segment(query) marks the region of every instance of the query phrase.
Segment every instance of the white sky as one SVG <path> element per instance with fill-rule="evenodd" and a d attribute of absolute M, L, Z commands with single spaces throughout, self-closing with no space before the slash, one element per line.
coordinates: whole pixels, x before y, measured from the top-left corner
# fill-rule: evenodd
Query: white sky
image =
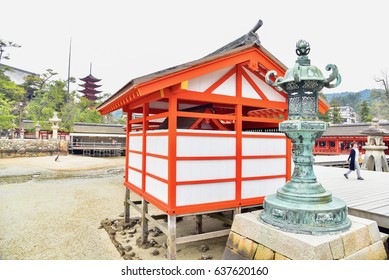
<path fill-rule="evenodd" d="M 295 61 L 295 43 L 300 39 L 306 39 L 311 45 L 310 59 L 312 63 L 320 68 L 325 76 L 330 75 L 324 69 L 327 64 L 332 63 L 337 65 L 344 81 L 339 87 L 325 92 L 359 91 L 368 88 L 380 88 L 373 78 L 382 76 L 382 71 L 387 72 L 389 68 L 389 41 L 387 37 L 389 26 L 389 1 L 381 0 L 364 1 L 360 0 L 348 1 L 331 0 L 313 1 L 296 0 L 292 1 L 282 0 L 275 1 L 251 0 L 228 1 L 224 0 L 110 0 L 4 0 L 1 5 L 1 19 L 0 38 L 20 44 L 22 48 L 14 49 L 9 48 L 4 52 L 10 54 L 10 60 L 2 60 L 3 63 L 37 73 L 43 73 L 48 67 L 59 73 L 59 78 L 66 79 L 67 75 L 69 42 L 72 37 L 72 53 L 71 76 L 79 78 L 89 75 L 89 63 L 93 63 L 92 73 L 95 77 L 100 78 L 103 92 L 114 93 L 130 80 L 137 77 L 200 58 L 245 34 L 262 18 L 264 24 L 257 32 L 263 46 L 287 66 L 292 67 Z"/>

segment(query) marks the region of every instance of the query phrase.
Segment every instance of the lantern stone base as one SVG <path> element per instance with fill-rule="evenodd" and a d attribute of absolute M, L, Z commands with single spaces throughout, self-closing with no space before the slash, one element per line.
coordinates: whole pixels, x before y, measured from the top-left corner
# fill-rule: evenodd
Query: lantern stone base
<path fill-rule="evenodd" d="M 388 236 L 379 232 L 377 224 L 375 221 L 360 218 L 353 216 L 348 216 L 352 223 L 350 229 L 345 232 L 336 234 L 318 236 L 285 232 L 262 222 L 259 217 L 260 211 L 236 215 L 230 233 L 222 259 L 247 260 L 337 260 L 343 259 L 358 260 L 386 260 L 388 257 L 384 244 Z"/>

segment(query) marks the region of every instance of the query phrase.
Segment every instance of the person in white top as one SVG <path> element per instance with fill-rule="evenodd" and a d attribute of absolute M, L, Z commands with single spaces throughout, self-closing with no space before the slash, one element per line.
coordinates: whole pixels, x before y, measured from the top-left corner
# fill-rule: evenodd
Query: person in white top
<path fill-rule="evenodd" d="M 360 180 L 365 180 L 361 176 L 360 166 L 358 161 L 359 155 L 358 143 L 353 143 L 353 147 L 350 151 L 350 152 L 349 156 L 347 160 L 349 163 L 349 170 L 344 175 L 346 179 L 348 179 L 348 175 L 353 171 L 356 170 L 357 174 L 357 179 Z"/>

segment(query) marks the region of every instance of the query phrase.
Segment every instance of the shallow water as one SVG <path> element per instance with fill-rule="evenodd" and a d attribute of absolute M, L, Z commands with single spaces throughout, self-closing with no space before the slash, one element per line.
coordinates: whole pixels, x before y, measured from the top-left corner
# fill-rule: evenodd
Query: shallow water
<path fill-rule="evenodd" d="M 81 178 L 101 178 L 106 176 L 115 175 L 124 175 L 124 167 L 122 168 L 114 168 L 93 170 L 73 171 L 48 171 L 36 172 L 28 174 L 20 174 L 6 175 L 0 176 L 0 185 L 9 184 L 20 183 L 24 183 L 32 181 L 53 180 L 59 180 L 69 178 L 74 178 L 72 179 Z"/>

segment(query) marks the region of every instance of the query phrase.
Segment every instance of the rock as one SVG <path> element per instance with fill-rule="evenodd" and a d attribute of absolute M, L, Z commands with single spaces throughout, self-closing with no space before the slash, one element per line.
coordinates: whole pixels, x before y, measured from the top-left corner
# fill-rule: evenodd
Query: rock
<path fill-rule="evenodd" d="M 208 254 L 203 254 L 205 255 L 202 255 L 200 259 L 203 260 L 209 260 L 213 258 L 212 255 Z"/>
<path fill-rule="evenodd" d="M 162 234 L 162 231 L 158 228 L 156 227 L 152 230 L 153 232 L 152 236 L 155 237 L 160 236 L 158 235 Z"/>
<path fill-rule="evenodd" d="M 135 257 L 136 254 L 133 252 L 132 252 L 128 255 L 131 257 Z"/>
<path fill-rule="evenodd" d="M 123 231 L 122 230 L 121 235 L 126 235 L 126 233 L 127 232 Z"/>
<path fill-rule="evenodd" d="M 162 257 L 162 258 L 167 259 L 167 254 L 164 254 Z"/>
<path fill-rule="evenodd" d="M 129 243 L 131 241 L 128 239 L 124 241 L 127 243 Z"/>
<path fill-rule="evenodd" d="M 127 233 L 131 234 L 135 234 L 137 231 L 137 229 L 135 228 L 133 228 L 127 231 L 129 232 Z"/>
<path fill-rule="evenodd" d="M 119 214 L 119 217 L 124 217 L 124 213 L 120 213 L 122 214 Z"/>
<path fill-rule="evenodd" d="M 163 248 L 166 249 L 168 248 L 167 244 L 164 242 L 162 245 Z"/>
<path fill-rule="evenodd" d="M 130 245 L 126 245 L 128 246 L 124 247 L 124 249 L 127 253 L 128 252 L 132 250 L 132 246 Z"/>
<path fill-rule="evenodd" d="M 156 248 L 160 248 L 163 247 L 159 244 L 155 244 L 154 247 Z"/>
<path fill-rule="evenodd" d="M 132 224 L 131 222 L 127 223 L 123 223 L 123 229 L 128 229 L 134 226 L 136 224 Z"/>
<path fill-rule="evenodd" d="M 153 247 L 158 244 L 154 239 L 151 239 L 149 242 L 152 247 Z"/>
<path fill-rule="evenodd" d="M 129 234 L 128 237 L 133 238 L 135 236 L 133 234 Z"/>
<path fill-rule="evenodd" d="M 159 250 L 157 249 L 153 249 L 155 250 L 152 250 L 151 254 L 154 256 L 156 256 L 160 254 Z"/>
<path fill-rule="evenodd" d="M 209 250 L 209 246 L 206 244 L 204 244 L 200 246 L 199 249 L 200 252 L 207 252 Z"/>

